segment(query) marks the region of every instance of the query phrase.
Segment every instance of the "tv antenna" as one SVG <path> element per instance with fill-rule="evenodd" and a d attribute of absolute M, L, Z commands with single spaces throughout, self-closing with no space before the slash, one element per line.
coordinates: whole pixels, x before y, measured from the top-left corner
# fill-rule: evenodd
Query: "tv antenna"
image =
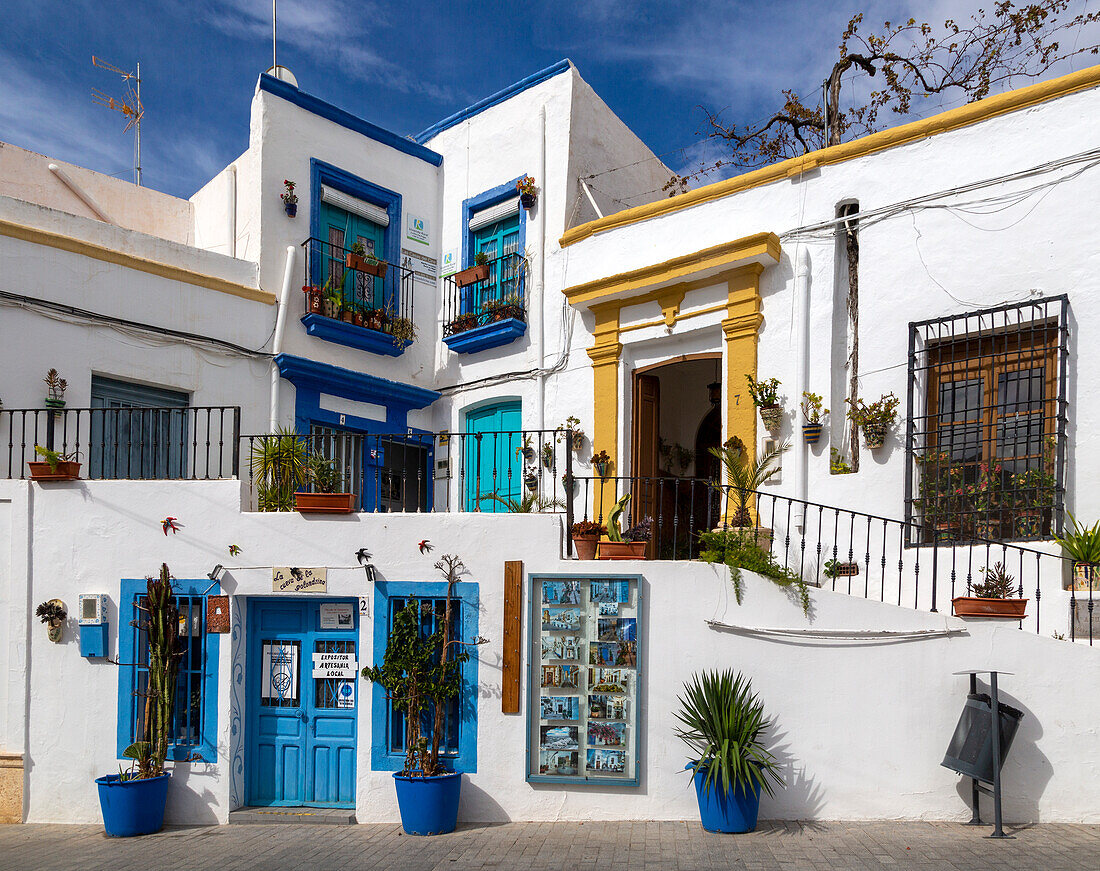
<path fill-rule="evenodd" d="M 135 181 L 138 186 L 142 186 L 141 147 L 141 122 L 144 112 L 141 100 L 141 84 L 140 61 L 136 65 L 136 72 L 127 72 L 92 55 L 93 66 L 118 74 L 123 80 L 123 95 L 121 99 L 116 99 L 95 88 L 92 89 L 93 102 L 118 112 L 126 118 L 127 122 L 123 132 L 127 132 L 132 128 L 135 132 Z"/>
<path fill-rule="evenodd" d="M 277 0 L 272 0 L 272 66 L 265 72 L 281 81 L 285 81 L 296 87 L 298 86 L 296 78 L 288 68 L 278 65 L 277 58 Z"/>

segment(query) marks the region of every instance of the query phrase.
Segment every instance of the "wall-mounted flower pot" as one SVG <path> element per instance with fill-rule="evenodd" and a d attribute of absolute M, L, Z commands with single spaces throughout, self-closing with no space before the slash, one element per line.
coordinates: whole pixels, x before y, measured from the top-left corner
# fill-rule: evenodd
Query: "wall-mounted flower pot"
<path fill-rule="evenodd" d="M 975 537 L 985 540 L 995 541 L 999 540 L 1001 536 L 1000 521 L 996 519 L 981 519 L 974 522 L 974 533 Z"/>
<path fill-rule="evenodd" d="M 284 210 L 287 216 L 291 218 L 296 217 L 297 209 L 297 203 L 285 202 L 284 200 Z"/>
<path fill-rule="evenodd" d="M 953 598 L 952 603 L 955 616 L 960 617 L 994 617 L 1018 620 L 1026 617 L 1026 607 L 1029 600 L 1025 598 L 995 599 L 963 596 Z"/>
<path fill-rule="evenodd" d="M 823 424 L 819 423 L 806 423 L 802 425 L 804 442 L 808 444 L 815 444 L 819 441 L 823 428 Z"/>
<path fill-rule="evenodd" d="M 632 542 L 603 540 L 598 543 L 598 559 L 603 560 L 619 560 L 644 559 L 648 541 Z"/>
<path fill-rule="evenodd" d="M 46 406 L 53 409 L 59 409 L 65 407 L 65 400 L 58 398 L 47 397 L 44 401 Z"/>
<path fill-rule="evenodd" d="M 858 563 L 852 562 L 842 562 L 835 565 L 834 577 L 854 577 L 859 575 L 859 567 Z"/>
<path fill-rule="evenodd" d="M 155 833 L 162 830 L 170 775 L 166 773 L 157 777 L 131 780 L 122 780 L 118 774 L 107 775 L 96 779 L 105 832 L 110 837 L 128 837 Z"/>
<path fill-rule="evenodd" d="M 761 420 L 768 431 L 772 432 L 776 431 L 780 428 L 782 419 L 782 408 L 776 404 L 772 406 L 762 406 L 759 410 Z"/>
<path fill-rule="evenodd" d="M 580 432 L 574 432 L 572 435 L 572 449 L 574 452 L 578 452 L 583 448 L 584 434 Z"/>
<path fill-rule="evenodd" d="M 589 535 L 574 535 L 572 539 L 574 547 L 574 552 L 579 560 L 594 560 L 596 557 L 596 551 L 599 536 L 595 534 Z"/>
<path fill-rule="evenodd" d="M 324 299 L 320 292 L 307 292 L 306 297 L 307 303 L 306 307 L 309 314 L 321 314 L 324 306 Z"/>
<path fill-rule="evenodd" d="M 80 462 L 61 460 L 56 465 L 56 470 L 51 469 L 49 462 L 32 461 L 28 463 L 32 480 L 42 482 L 70 481 L 79 479 Z"/>
<path fill-rule="evenodd" d="M 485 281 L 489 278 L 490 264 L 483 264 L 470 267 L 454 274 L 454 281 L 457 287 L 461 288 L 476 283 Z"/>
<path fill-rule="evenodd" d="M 537 194 L 531 193 L 520 193 L 520 203 L 523 208 L 527 210 L 531 209 L 536 204 L 537 198 Z"/>
<path fill-rule="evenodd" d="M 883 447 L 885 441 L 886 429 L 884 425 L 876 423 L 868 423 L 861 426 L 866 447 L 873 450 Z"/>
<path fill-rule="evenodd" d="M 602 479 L 607 477 L 609 468 L 609 464 L 606 462 L 598 462 L 594 464 L 598 476 Z"/>
<path fill-rule="evenodd" d="M 337 513 L 342 514 L 353 513 L 355 506 L 355 493 L 319 493 L 295 492 L 295 498 L 296 510 L 302 513 Z"/>
<path fill-rule="evenodd" d="M 535 491 L 538 487 L 538 477 L 534 474 L 527 474 L 524 478 L 524 483 L 528 490 Z"/>

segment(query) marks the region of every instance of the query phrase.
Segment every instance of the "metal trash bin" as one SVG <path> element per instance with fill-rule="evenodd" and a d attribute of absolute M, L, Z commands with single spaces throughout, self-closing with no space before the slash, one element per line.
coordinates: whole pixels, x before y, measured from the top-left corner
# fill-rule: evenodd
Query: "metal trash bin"
<path fill-rule="evenodd" d="M 964 775 L 986 783 L 994 782 L 992 735 L 991 730 L 992 712 L 990 695 L 982 693 L 969 693 L 967 700 L 941 765 Z M 999 706 L 1000 738 L 1000 768 L 1006 758 L 1020 721 L 1024 716 L 1023 712 L 1001 702 Z"/>

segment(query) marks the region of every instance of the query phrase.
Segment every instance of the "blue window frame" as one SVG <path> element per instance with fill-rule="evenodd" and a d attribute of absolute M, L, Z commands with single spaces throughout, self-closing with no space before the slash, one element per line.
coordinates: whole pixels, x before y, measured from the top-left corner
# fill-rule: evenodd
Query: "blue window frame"
<path fill-rule="evenodd" d="M 217 687 L 219 634 L 206 633 L 206 595 L 218 595 L 218 584 L 211 588 L 209 579 L 197 580 L 172 579 L 181 618 L 181 633 L 179 642 L 182 652 L 178 677 L 174 720 L 168 758 L 177 761 L 196 758 L 206 762 L 215 762 L 217 758 Z M 140 617 L 137 607 L 147 588 L 146 579 L 122 579 L 120 587 L 119 610 L 119 664 L 117 742 L 118 757 L 135 739 L 143 709 L 142 695 L 147 685 L 148 647 L 144 632 L 130 623 Z"/>
<path fill-rule="evenodd" d="M 441 743 L 441 757 L 452 770 L 473 773 L 477 771 L 477 711 L 478 653 L 476 648 L 468 648 L 471 657 L 462 667 L 463 691 L 446 714 L 446 733 Z M 433 602 L 437 616 L 424 621 L 424 632 L 434 631 L 436 619 L 443 614 L 447 587 L 445 582 L 379 582 L 375 584 L 374 660 L 378 665 L 383 662 L 389 630 L 394 616 L 411 598 Z M 403 767 L 405 758 L 404 737 L 404 714 L 393 709 L 382 687 L 374 683 L 372 687 L 372 769 L 378 771 L 398 771 Z M 475 582 L 455 583 L 453 605 L 458 604 L 457 615 L 451 613 L 458 640 L 470 642 L 478 636 L 479 585 Z M 430 716 L 424 734 L 430 737 L 434 714 Z"/>
<path fill-rule="evenodd" d="M 463 203 L 462 268 L 473 266 L 475 254 L 481 249 L 477 247 L 480 230 L 472 232 L 469 228 L 470 220 L 474 213 L 495 205 L 518 195 L 516 184 L 523 176 L 517 178 L 467 199 Z M 521 208 L 518 214 L 509 218 L 514 223 L 515 245 L 514 251 L 522 253 L 525 248 L 526 212 Z M 502 245 L 495 256 L 505 253 Z M 485 227 L 483 231 L 490 231 L 492 227 Z M 509 219 L 505 219 L 499 224 L 506 224 Z"/>

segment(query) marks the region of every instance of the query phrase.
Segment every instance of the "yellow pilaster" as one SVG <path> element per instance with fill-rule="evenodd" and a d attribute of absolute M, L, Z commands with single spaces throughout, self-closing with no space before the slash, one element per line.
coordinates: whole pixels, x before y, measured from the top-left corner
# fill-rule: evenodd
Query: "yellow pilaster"
<path fill-rule="evenodd" d="M 744 442 L 750 461 L 755 461 L 757 413 L 747 389 L 746 374 L 757 377 L 757 353 L 759 330 L 762 321 L 759 277 L 764 268 L 761 264 L 753 263 L 733 271 L 727 275 L 727 291 L 726 318 L 721 322 L 726 344 L 726 398 L 727 402 L 725 440 L 735 435 Z"/>
<path fill-rule="evenodd" d="M 617 443 L 619 399 L 618 395 L 619 367 L 622 345 L 619 340 L 619 304 L 593 306 L 595 318 L 595 345 L 587 351 L 593 362 L 594 392 L 594 425 L 592 441 L 593 452 L 604 451 L 610 456 L 609 476 L 618 475 Z M 599 486 L 593 509 L 604 517 L 615 501 L 614 482 L 608 482 Z"/>

